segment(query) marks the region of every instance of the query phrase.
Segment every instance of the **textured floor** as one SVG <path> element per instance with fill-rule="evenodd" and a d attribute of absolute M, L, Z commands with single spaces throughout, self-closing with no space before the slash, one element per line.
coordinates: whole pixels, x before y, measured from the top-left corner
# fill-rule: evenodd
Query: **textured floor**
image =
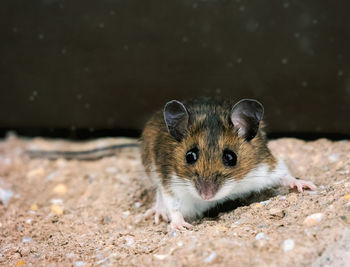
<path fill-rule="evenodd" d="M 228 266 L 298 266 L 340 266 L 349 262 L 350 256 L 350 177 L 350 141 L 332 142 L 324 139 L 312 142 L 306 142 L 294 139 L 282 139 L 273 141 L 269 144 L 274 154 L 285 159 L 294 176 L 313 181 L 319 187 L 317 192 L 305 192 L 301 194 L 294 191 L 280 190 L 278 196 L 261 199 L 257 202 L 220 214 L 215 218 L 207 218 L 194 222 L 194 230 L 183 232 L 169 231 L 165 222 L 155 226 L 153 221 L 145 221 L 141 215 L 152 206 L 154 195 L 151 184 L 142 171 L 138 148 L 125 149 L 114 156 L 92 161 L 30 159 L 22 153 L 29 147 L 52 149 L 84 149 L 131 141 L 126 139 L 104 139 L 82 144 L 39 139 L 27 140 L 11 137 L 0 142 L 0 266 L 113 266 L 117 265 L 154 266 L 201 266 L 205 265 Z"/>

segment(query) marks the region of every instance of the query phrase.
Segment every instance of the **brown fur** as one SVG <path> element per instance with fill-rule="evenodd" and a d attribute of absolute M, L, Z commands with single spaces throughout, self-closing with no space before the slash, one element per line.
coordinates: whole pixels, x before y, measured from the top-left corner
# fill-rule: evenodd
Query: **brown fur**
<path fill-rule="evenodd" d="M 156 171 L 159 175 L 162 183 L 165 188 L 169 188 L 170 176 L 173 172 L 179 177 L 191 179 L 195 182 L 202 181 L 211 181 L 219 186 L 231 176 L 236 180 L 242 179 L 246 175 L 260 163 L 266 163 L 271 169 L 275 167 L 276 161 L 267 147 L 262 123 L 257 134 L 252 140 L 248 142 L 242 137 L 238 135 L 236 130 L 230 120 L 230 112 L 235 102 L 229 101 L 219 101 L 208 99 L 201 99 L 188 102 L 183 102 L 187 109 L 190 115 L 190 122 L 185 136 L 180 142 L 175 140 L 168 132 L 164 119 L 162 111 L 158 111 L 148 122 L 145 127 L 142 136 L 142 158 L 146 172 L 150 173 Z M 223 164 L 222 159 L 222 154 L 224 149 L 229 149 L 235 152 L 237 156 L 237 165 L 233 167 L 228 167 Z M 185 157 L 187 151 L 195 146 L 199 148 L 199 157 L 197 162 L 192 165 L 187 164 Z M 154 163 L 155 170 L 151 170 Z"/>

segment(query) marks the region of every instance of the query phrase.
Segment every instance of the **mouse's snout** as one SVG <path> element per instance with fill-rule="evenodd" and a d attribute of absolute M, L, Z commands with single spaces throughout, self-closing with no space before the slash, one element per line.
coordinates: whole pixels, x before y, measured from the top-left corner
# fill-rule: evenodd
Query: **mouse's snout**
<path fill-rule="evenodd" d="M 216 194 L 218 190 L 218 186 L 214 181 L 206 180 L 200 180 L 196 182 L 196 188 L 200 196 L 203 200 L 209 200 L 215 197 Z"/>

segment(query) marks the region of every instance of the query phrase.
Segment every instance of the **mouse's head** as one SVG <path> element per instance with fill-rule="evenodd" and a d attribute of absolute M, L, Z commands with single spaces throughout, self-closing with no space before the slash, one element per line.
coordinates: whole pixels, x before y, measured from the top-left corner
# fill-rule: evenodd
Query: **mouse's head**
<path fill-rule="evenodd" d="M 164 117 L 169 134 L 175 139 L 177 143 L 173 150 L 174 170 L 171 186 L 178 189 L 190 191 L 195 197 L 210 201 L 225 198 L 232 188 L 232 183 L 241 179 L 258 164 L 260 151 L 266 147 L 261 137 L 257 137 L 260 122 L 263 116 L 263 107 L 258 101 L 250 99 L 244 99 L 233 105 L 229 103 L 219 105 L 206 103 L 195 105 L 187 105 L 175 100 L 168 102 L 164 109 Z"/>

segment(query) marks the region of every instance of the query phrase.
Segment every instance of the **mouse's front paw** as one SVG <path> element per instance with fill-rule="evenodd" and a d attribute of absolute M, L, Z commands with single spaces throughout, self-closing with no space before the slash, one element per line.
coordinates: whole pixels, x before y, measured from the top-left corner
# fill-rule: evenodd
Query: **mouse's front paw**
<path fill-rule="evenodd" d="M 147 210 L 144 216 L 146 219 L 150 219 L 154 214 L 154 219 L 156 224 L 159 224 L 160 220 L 162 220 L 166 222 L 169 222 L 169 220 L 166 209 L 159 208 L 156 206 L 149 209 Z"/>
<path fill-rule="evenodd" d="M 303 192 L 303 188 L 304 189 L 316 190 L 317 187 L 310 181 L 300 180 L 302 179 L 297 179 L 291 176 L 287 177 L 285 177 L 283 181 L 285 182 L 283 183 L 291 188 L 296 188 L 299 192 Z"/>
<path fill-rule="evenodd" d="M 170 228 L 173 230 L 184 230 L 189 229 L 193 227 L 194 226 L 190 224 L 185 221 L 181 212 L 178 211 L 171 214 L 171 219 Z"/>

